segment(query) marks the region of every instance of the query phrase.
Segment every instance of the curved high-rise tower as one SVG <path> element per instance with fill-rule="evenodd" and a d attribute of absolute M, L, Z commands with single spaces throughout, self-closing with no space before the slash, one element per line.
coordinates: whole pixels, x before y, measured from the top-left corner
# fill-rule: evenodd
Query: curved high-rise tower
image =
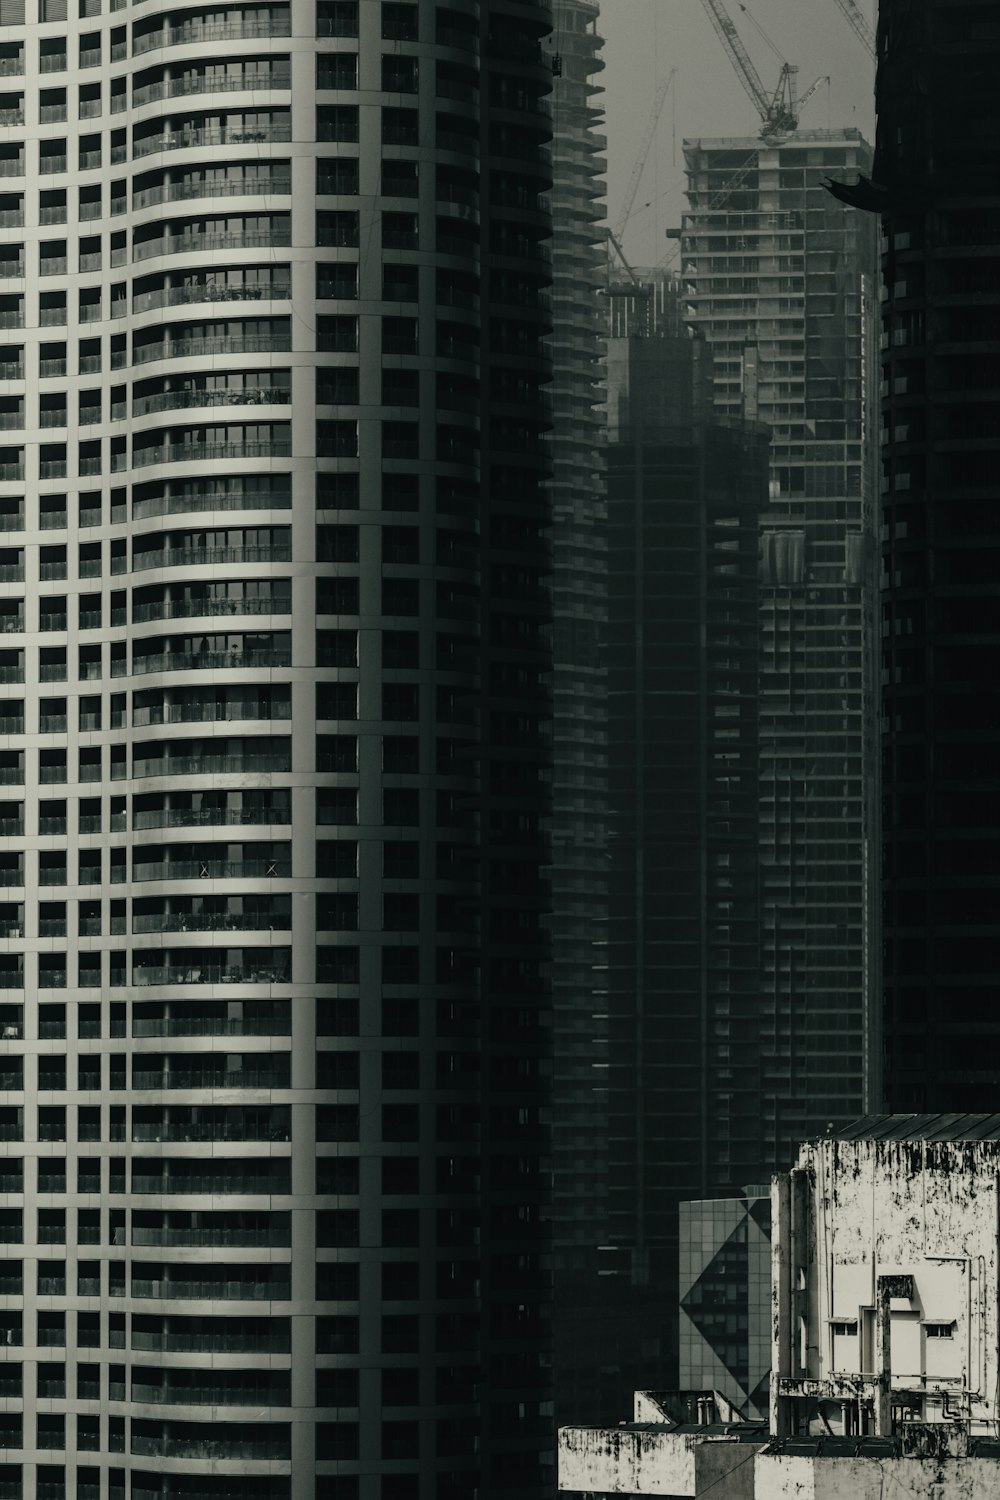
<path fill-rule="evenodd" d="M 15 0 L 0 9 L 0 529 L 0 882 L 0 1185 L 1 1495 L 36 1500 L 301 1500 L 441 1500 L 540 1494 L 547 1424 L 543 1171 L 547 1030 L 541 930 L 547 650 L 545 380 L 548 91 L 547 6 L 527 1 L 189 3 Z"/>

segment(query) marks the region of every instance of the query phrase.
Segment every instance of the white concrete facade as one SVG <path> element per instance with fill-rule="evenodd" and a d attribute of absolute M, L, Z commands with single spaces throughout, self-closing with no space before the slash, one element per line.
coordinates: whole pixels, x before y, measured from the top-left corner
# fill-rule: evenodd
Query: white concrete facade
<path fill-rule="evenodd" d="M 943 1469 L 941 1461 L 902 1456 L 875 1459 L 871 1457 L 817 1457 L 766 1452 L 759 1454 L 755 1461 L 753 1500 L 885 1500 L 888 1495 L 906 1496 L 908 1500 L 987 1500 L 997 1493 L 998 1468 L 996 1460 L 971 1457 L 949 1459 Z"/>
<path fill-rule="evenodd" d="M 534 1259 L 543 1083 L 541 940 L 523 920 L 521 889 L 542 906 L 533 839 L 547 798 L 494 778 L 534 885 L 498 868 L 491 1035 L 493 1079 L 479 1063 L 486 1033 L 479 828 L 490 823 L 480 762 L 507 749 L 482 707 L 482 684 L 506 672 L 503 732 L 528 736 L 546 710 L 549 602 L 534 574 L 547 571 L 546 420 L 550 61 L 545 0 L 15 0 L 0 11 L 0 1496 L 2 1500 L 441 1500 L 532 1493 L 551 1455 L 548 1374 L 537 1354 L 549 1290 Z M 481 285 L 480 221 L 492 209 L 498 269 L 493 287 Z M 488 606 L 481 528 L 507 528 Z M 482 1161 L 504 1182 L 506 1219 L 483 1208 Z M 545 753 L 540 735 L 516 757 L 525 782 Z M 507 382 L 503 398 L 480 393 L 480 375 Z"/>
<path fill-rule="evenodd" d="M 773 1191 L 773 1295 L 772 1430 L 779 1435 L 801 1431 L 888 1435 L 902 1433 L 909 1423 L 960 1423 L 972 1434 L 996 1434 L 998 1417 L 998 1171 L 1000 1143 L 994 1139 L 881 1138 L 860 1132 L 856 1139 L 833 1138 L 803 1145 L 794 1171 L 776 1179 Z"/>
<path fill-rule="evenodd" d="M 573 1492 L 671 1497 L 696 1497 L 710 1489 L 723 1500 L 754 1500 L 753 1458 L 758 1448 L 740 1442 L 736 1437 L 714 1436 L 694 1431 L 678 1432 L 666 1427 L 625 1427 L 616 1429 L 579 1428 L 562 1430 L 559 1457 L 559 1489 Z"/>

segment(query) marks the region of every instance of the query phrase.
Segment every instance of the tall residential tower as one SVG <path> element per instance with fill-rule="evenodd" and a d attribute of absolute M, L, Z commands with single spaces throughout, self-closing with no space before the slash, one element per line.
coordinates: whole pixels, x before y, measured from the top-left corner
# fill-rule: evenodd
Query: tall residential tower
<path fill-rule="evenodd" d="M 578 1382 L 592 1377 L 596 1363 L 586 1307 L 600 1297 L 596 1250 L 605 1238 L 607 1167 L 606 1008 L 597 987 L 607 921 L 607 682 L 603 650 L 607 605 L 606 510 L 604 488 L 604 417 L 601 408 L 605 327 L 606 233 L 603 227 L 604 166 L 598 76 L 603 67 L 596 0 L 556 0 L 551 46 L 559 60 L 553 91 L 553 606 L 553 820 L 552 843 L 553 1106 L 553 1228 L 556 1391 L 562 1412 L 584 1411 L 589 1403 Z"/>
<path fill-rule="evenodd" d="M 761 420 L 771 430 L 770 501 L 761 525 L 759 610 L 761 939 L 759 1015 L 760 1097 L 757 1148 L 762 1178 L 790 1163 L 798 1141 L 861 1113 L 874 1086 L 878 1060 L 871 994 L 876 967 L 873 937 L 874 756 L 873 609 L 875 244 L 871 222 L 842 208 L 823 188 L 827 175 L 868 170 L 871 152 L 856 130 L 799 130 L 783 138 L 686 141 L 689 201 L 681 242 L 687 318 L 715 354 L 715 398 L 720 411 Z M 732 1157 L 746 1145 L 734 1136 L 727 1149 Z"/>
<path fill-rule="evenodd" d="M 86 1499 L 441 1500 L 542 1494 L 549 1420 L 544 1195 L 548 1002 L 542 974 L 548 592 L 545 404 L 549 215 L 547 6 L 534 0 L 143 4 L 18 0 L 1 11 L 0 276 L 0 575 L 2 1004 L 2 1494 Z"/>

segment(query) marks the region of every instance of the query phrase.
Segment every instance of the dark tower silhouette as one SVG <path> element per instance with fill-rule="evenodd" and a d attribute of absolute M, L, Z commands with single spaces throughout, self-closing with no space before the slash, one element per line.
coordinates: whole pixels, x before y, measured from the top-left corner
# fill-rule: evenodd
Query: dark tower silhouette
<path fill-rule="evenodd" d="M 734 1189 L 757 1173 L 755 1118 L 759 1111 L 756 1027 L 758 956 L 757 859 L 757 532 L 767 493 L 767 436 L 758 426 L 720 417 L 711 410 L 711 350 L 677 330 L 676 291 L 662 303 L 662 282 L 627 295 L 633 337 L 609 340 L 609 640 L 608 644 L 611 883 L 608 956 L 609 1104 L 608 1272 L 604 1310 L 593 1319 L 619 1381 L 615 1405 L 626 1411 L 633 1386 L 669 1383 L 675 1356 L 678 1201 Z M 719 1150 L 719 1126 L 736 1141 L 736 1159 Z"/>
<path fill-rule="evenodd" d="M 882 394 L 884 425 L 882 489 L 882 681 L 885 1007 L 884 1015 L 885 1098 L 893 1111 L 994 1111 L 1000 1098 L 1000 1017 L 996 1005 L 1000 944 L 1000 398 L 1000 16 L 990 0 L 882 0 L 879 13 L 876 151 L 871 180 L 838 193 L 883 215 Z"/>

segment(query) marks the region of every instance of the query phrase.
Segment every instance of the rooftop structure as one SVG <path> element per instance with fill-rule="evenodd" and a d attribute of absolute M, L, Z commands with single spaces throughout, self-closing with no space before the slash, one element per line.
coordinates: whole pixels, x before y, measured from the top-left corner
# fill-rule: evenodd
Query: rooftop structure
<path fill-rule="evenodd" d="M 559 1460 L 559 1490 L 592 1496 L 635 1495 L 665 1496 L 675 1500 L 703 1495 L 709 1490 L 723 1500 L 753 1500 L 753 1457 L 768 1441 L 766 1423 L 744 1423 L 717 1392 L 707 1390 L 678 1397 L 655 1392 L 635 1392 L 633 1421 L 611 1428 L 571 1427 L 560 1431 Z"/>
<path fill-rule="evenodd" d="M 957 1425 L 969 1436 L 996 1436 L 1000 1382 L 1000 1265 L 998 1167 L 1000 1163 L 1000 1123 L 996 1116 L 873 1117 L 840 1134 L 803 1146 L 794 1170 L 775 1179 L 772 1228 L 774 1323 L 771 1430 L 778 1435 L 908 1436 L 912 1430 L 940 1423 Z"/>

